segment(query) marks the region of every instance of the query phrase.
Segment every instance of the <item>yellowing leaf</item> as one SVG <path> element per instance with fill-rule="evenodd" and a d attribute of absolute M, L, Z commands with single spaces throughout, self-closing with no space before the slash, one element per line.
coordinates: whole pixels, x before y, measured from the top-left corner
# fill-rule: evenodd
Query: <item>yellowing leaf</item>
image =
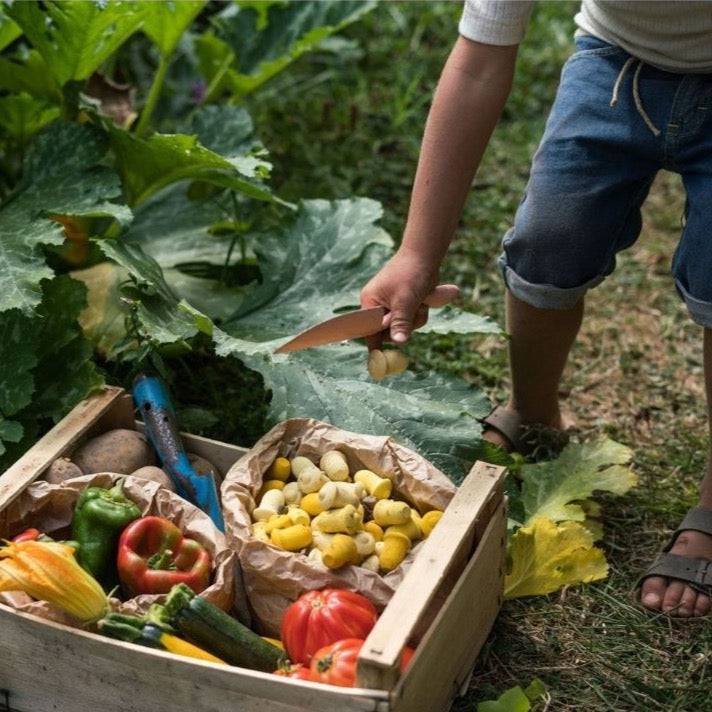
<path fill-rule="evenodd" d="M 632 456 L 631 449 L 608 438 L 589 443 L 570 443 L 555 460 L 523 465 L 521 469 L 522 487 L 522 502 L 527 523 L 539 516 L 547 517 L 554 521 L 583 521 L 586 517 L 586 510 L 575 500 L 584 500 L 596 491 L 604 491 L 622 495 L 637 483 L 636 475 L 627 466 Z"/>
<path fill-rule="evenodd" d="M 591 532 L 582 525 L 575 522 L 556 523 L 546 517 L 537 517 L 528 525 L 521 528 L 511 537 L 508 552 L 511 562 L 511 569 L 505 580 L 505 598 L 511 598 L 548 594 L 568 584 L 585 583 L 605 578 L 609 570 L 603 552 L 594 546 Z"/>
<path fill-rule="evenodd" d="M 91 341 L 97 351 L 106 357 L 112 350 L 126 336 L 125 320 L 127 309 L 120 299 L 120 285 L 128 273 L 114 263 L 104 262 L 85 269 L 72 272 L 70 276 L 84 283 L 87 288 L 87 303 L 78 320 L 86 337 Z"/>

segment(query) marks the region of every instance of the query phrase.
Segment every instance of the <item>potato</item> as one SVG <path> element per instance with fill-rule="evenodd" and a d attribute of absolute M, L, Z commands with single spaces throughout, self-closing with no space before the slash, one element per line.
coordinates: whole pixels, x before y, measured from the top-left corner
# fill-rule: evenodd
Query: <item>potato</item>
<path fill-rule="evenodd" d="M 74 453 L 72 459 L 85 475 L 102 472 L 109 472 L 123 474 L 129 474 L 145 466 L 155 464 L 156 460 L 155 454 L 143 435 L 136 431 L 125 429 L 115 429 L 89 440 L 77 449 Z"/>
<path fill-rule="evenodd" d="M 372 379 L 376 381 L 382 380 L 387 375 L 387 361 L 383 351 L 376 349 L 369 351 L 367 365 L 368 371 Z"/>
<path fill-rule="evenodd" d="M 175 492 L 175 487 L 169 476 L 160 467 L 150 465 L 149 466 L 145 466 L 131 473 L 131 476 L 142 479 L 158 483 L 162 487 L 171 491 Z"/>
<path fill-rule="evenodd" d="M 220 487 L 222 480 L 222 475 L 216 466 L 204 458 L 194 453 L 186 453 L 191 464 L 198 474 L 211 474 L 215 481 L 216 487 Z"/>
<path fill-rule="evenodd" d="M 385 350 L 384 354 L 387 364 L 387 375 L 396 375 L 402 373 L 407 369 L 409 362 L 407 356 L 400 351 L 396 350 Z"/>
<path fill-rule="evenodd" d="M 60 484 L 66 480 L 76 477 L 80 477 L 84 474 L 77 465 L 67 458 L 60 458 L 52 462 L 43 478 L 50 484 Z"/>

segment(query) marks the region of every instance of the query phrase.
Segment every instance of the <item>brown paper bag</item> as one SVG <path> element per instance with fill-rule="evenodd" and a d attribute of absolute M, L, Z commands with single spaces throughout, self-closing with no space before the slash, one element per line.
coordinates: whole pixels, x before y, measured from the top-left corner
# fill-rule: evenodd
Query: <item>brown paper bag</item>
<path fill-rule="evenodd" d="M 421 456 L 397 443 L 391 438 L 357 434 L 338 429 L 329 424 L 309 419 L 292 419 L 279 424 L 257 442 L 249 452 L 234 464 L 226 476 L 221 489 L 227 537 L 231 547 L 238 553 L 248 600 L 262 631 L 273 636 L 278 635 L 282 617 L 287 606 L 306 591 L 328 587 L 344 588 L 363 593 L 380 610 L 386 605 L 419 547 L 415 546 L 401 566 L 384 576 L 357 566 L 348 566 L 335 572 L 319 566 L 302 554 L 288 552 L 256 539 L 251 532 L 251 514 L 265 474 L 276 457 L 305 456 L 318 463 L 320 457 L 326 450 L 337 449 L 346 455 L 351 473 L 359 469 L 368 469 L 393 480 L 395 494 L 420 510 L 445 509 L 457 489 L 447 477 Z"/>
<path fill-rule="evenodd" d="M 216 529 L 208 515 L 177 495 L 154 482 L 112 473 L 99 473 L 68 480 L 57 486 L 38 480 L 28 487 L 0 514 L 0 537 L 10 539 L 31 526 L 57 539 L 68 539 L 75 505 L 82 491 L 91 486 L 109 487 L 119 479 L 124 479 L 123 492 L 140 507 L 143 515 L 161 516 L 175 523 L 186 535 L 195 539 L 205 546 L 210 553 L 213 564 L 212 583 L 201 595 L 223 610 L 229 610 L 233 604 L 236 557 L 227 544 L 226 537 Z M 36 601 L 22 592 L 0 593 L 0 601 L 16 609 L 69 625 L 76 625 L 76 621 L 46 602 Z M 144 614 L 152 603 L 164 602 L 166 595 L 141 595 L 124 602 L 111 598 L 111 609 L 124 613 Z"/>

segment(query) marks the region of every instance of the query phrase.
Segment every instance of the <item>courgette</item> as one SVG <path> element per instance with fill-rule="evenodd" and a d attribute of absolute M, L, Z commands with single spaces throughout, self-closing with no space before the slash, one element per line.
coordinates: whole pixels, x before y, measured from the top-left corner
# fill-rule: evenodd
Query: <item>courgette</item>
<path fill-rule="evenodd" d="M 140 617 L 116 613 L 109 613 L 98 624 L 99 630 L 105 635 L 111 638 L 173 653 L 182 656 L 212 662 L 218 664 L 225 664 L 225 662 L 217 657 L 186 641 L 179 638 L 163 629 L 156 624 Z"/>
<path fill-rule="evenodd" d="M 179 584 L 171 589 L 162 612 L 162 620 L 174 628 L 186 639 L 233 665 L 269 672 L 278 669 L 285 659 L 284 651 L 268 642 L 235 619 L 203 598 L 196 595 L 187 585 Z"/>

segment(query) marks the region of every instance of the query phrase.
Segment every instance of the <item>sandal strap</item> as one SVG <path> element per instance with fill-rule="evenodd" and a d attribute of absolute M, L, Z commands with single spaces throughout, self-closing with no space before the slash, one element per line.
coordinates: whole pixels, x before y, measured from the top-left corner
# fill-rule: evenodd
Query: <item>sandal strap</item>
<path fill-rule="evenodd" d="M 488 415 L 480 420 L 482 424 L 487 426 L 501 435 L 508 440 L 514 451 L 522 453 L 526 448 L 526 444 L 521 441 L 522 429 L 522 422 L 518 413 L 501 405 L 496 405 Z"/>
<path fill-rule="evenodd" d="M 699 592 L 708 595 L 712 595 L 712 561 L 706 559 L 692 558 L 663 552 L 659 555 L 638 582 L 639 587 L 645 579 L 654 576 L 659 576 L 684 582 Z"/>
<path fill-rule="evenodd" d="M 672 536 L 666 551 L 673 547 L 678 535 L 682 532 L 691 530 L 696 531 L 712 536 L 712 510 L 695 507 L 690 509 L 681 523 Z"/>

